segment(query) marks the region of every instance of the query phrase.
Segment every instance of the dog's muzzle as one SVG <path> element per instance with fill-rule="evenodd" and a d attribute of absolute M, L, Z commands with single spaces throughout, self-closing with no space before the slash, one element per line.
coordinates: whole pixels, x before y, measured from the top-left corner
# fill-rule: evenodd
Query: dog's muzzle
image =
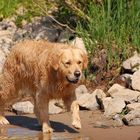
<path fill-rule="evenodd" d="M 68 82 L 76 84 L 79 80 L 81 75 L 81 72 L 79 70 L 75 70 L 74 73 L 75 74 L 71 77 L 72 76 L 66 76 L 66 78 Z"/>
<path fill-rule="evenodd" d="M 78 83 L 79 79 L 80 78 L 75 77 L 77 78 L 70 78 L 66 77 L 66 78 L 69 83 L 73 83 L 74 84 Z"/>

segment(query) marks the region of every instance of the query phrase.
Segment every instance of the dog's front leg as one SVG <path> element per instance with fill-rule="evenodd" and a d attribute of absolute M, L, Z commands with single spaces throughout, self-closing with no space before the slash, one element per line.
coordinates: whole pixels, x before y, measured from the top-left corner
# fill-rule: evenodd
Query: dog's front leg
<path fill-rule="evenodd" d="M 72 119 L 72 124 L 75 128 L 80 129 L 81 127 L 81 123 L 79 113 L 79 105 L 77 101 L 75 101 L 77 100 L 73 101 L 71 105 Z"/>
<path fill-rule="evenodd" d="M 74 92 L 71 97 L 69 97 L 63 98 L 65 106 L 67 107 L 68 111 L 71 111 L 72 115 L 72 124 L 75 128 L 80 129 L 81 127 L 81 122 L 79 112 L 79 105 L 77 101 L 76 100 Z"/>
<path fill-rule="evenodd" d="M 49 119 L 48 109 L 48 105 L 49 101 L 47 97 L 46 99 L 45 93 L 36 93 L 38 94 L 36 98 L 35 103 L 34 111 L 39 121 L 42 126 L 42 129 L 43 133 L 49 133 L 53 132 L 53 130 L 50 126 Z"/>

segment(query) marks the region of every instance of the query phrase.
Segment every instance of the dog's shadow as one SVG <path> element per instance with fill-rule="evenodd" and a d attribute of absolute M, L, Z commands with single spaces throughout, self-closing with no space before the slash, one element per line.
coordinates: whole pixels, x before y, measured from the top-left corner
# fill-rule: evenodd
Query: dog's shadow
<path fill-rule="evenodd" d="M 14 125 L 30 129 L 30 130 L 41 131 L 41 127 L 38 122 L 36 118 L 33 118 L 25 116 L 6 116 L 6 117 L 12 126 L 13 125 Z M 69 126 L 59 122 L 54 121 L 50 121 L 51 126 L 54 130 L 54 132 L 64 132 L 66 131 L 72 133 L 77 133 L 79 132 L 74 129 L 70 127 Z"/>

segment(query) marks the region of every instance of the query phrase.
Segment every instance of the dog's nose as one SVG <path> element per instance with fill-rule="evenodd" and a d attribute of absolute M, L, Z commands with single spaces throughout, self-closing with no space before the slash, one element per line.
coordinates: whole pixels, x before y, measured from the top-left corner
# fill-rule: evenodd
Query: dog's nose
<path fill-rule="evenodd" d="M 74 76 L 78 78 L 78 76 L 79 78 L 81 74 L 80 71 L 75 71 L 74 74 Z"/>

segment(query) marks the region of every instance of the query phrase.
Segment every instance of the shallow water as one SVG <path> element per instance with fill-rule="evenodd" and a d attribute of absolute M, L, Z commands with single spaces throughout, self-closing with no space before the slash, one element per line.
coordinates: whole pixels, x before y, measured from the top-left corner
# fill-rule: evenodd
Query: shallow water
<path fill-rule="evenodd" d="M 8 128 L 1 128 L 0 131 L 0 140 L 91 140 L 87 137 L 85 137 L 78 134 L 62 133 L 45 134 L 42 133 L 42 132 L 27 130 L 29 129 L 19 128 L 21 127 L 17 128 L 10 127 Z"/>

